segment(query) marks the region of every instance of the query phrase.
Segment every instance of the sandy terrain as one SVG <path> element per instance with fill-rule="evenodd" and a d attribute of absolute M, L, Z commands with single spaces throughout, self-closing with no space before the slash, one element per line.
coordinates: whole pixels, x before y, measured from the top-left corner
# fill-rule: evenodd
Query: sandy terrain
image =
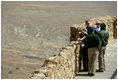
<path fill-rule="evenodd" d="M 69 28 L 72 24 L 76 24 L 82 23 L 87 19 L 93 18 L 95 17 L 108 15 L 116 17 L 117 15 L 117 2 L 95 2 L 78 2 L 28 2 L 3 2 L 2 0 L 1 5 L 1 16 L 2 20 L 1 25 L 1 31 L 2 37 L 1 35 L 2 44 L 1 51 L 2 49 L 1 56 L 1 68 L 2 72 L 1 73 L 1 77 L 4 79 L 8 78 L 9 79 L 24 79 L 29 78 L 34 70 L 40 67 L 45 59 L 54 55 L 57 55 L 60 49 L 64 46 L 69 43 L 69 35 L 70 37 L 69 30 L 70 32 Z"/>

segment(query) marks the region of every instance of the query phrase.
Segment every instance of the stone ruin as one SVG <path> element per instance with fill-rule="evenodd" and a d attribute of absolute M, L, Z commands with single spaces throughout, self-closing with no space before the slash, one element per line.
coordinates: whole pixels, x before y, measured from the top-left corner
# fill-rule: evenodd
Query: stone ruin
<path fill-rule="evenodd" d="M 81 28 L 85 28 L 85 24 L 84 23 L 82 24 L 72 24 L 74 25 L 70 27 L 70 35 L 71 33 L 70 40 L 70 44 L 69 44 L 61 49 L 58 55 L 55 56 L 50 58 L 49 59 L 44 61 L 44 63 L 39 69 L 35 70 L 33 75 L 32 75 L 31 79 L 73 79 L 76 75 L 76 74 L 79 70 L 80 67 L 82 67 L 79 62 L 79 54 L 80 46 L 78 45 L 71 44 L 72 41 L 76 41 L 77 38 L 79 34 L 79 32 Z M 109 16 L 104 16 L 106 17 L 101 17 L 90 19 L 91 24 L 94 28 L 96 26 L 95 23 L 99 20 L 101 22 L 105 23 L 107 27 L 107 30 L 110 36 L 109 41 L 109 45 L 112 40 L 112 39 L 116 39 L 117 37 L 117 19 L 113 17 Z"/>

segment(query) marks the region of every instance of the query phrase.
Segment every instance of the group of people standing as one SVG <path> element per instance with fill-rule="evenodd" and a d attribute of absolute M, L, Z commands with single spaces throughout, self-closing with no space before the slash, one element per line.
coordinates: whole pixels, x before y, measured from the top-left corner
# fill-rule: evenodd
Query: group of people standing
<path fill-rule="evenodd" d="M 104 72 L 105 70 L 105 62 L 104 58 L 106 47 L 106 46 L 108 43 L 109 34 L 108 33 L 106 30 L 106 25 L 103 23 L 102 23 L 99 21 L 96 22 L 96 27 L 91 27 L 90 22 L 88 19 L 85 23 L 86 24 L 86 28 L 81 29 L 81 33 L 78 38 L 77 41 L 73 44 L 80 44 L 80 55 L 82 55 L 83 59 L 83 71 L 88 71 L 88 75 L 90 76 L 94 76 L 95 75 L 97 63 L 97 59 L 98 60 L 99 70 L 97 70 L 99 72 Z"/>

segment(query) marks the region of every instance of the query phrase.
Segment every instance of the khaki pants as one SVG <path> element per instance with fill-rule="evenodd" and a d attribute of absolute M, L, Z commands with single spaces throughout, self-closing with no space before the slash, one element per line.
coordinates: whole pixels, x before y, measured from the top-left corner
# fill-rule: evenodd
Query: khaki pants
<path fill-rule="evenodd" d="M 101 71 L 105 71 L 105 61 L 104 57 L 106 48 L 106 46 L 102 46 L 101 48 L 101 52 L 100 50 L 98 58 L 99 62 L 99 70 Z"/>
<path fill-rule="evenodd" d="M 99 53 L 99 52 L 97 47 L 93 48 L 88 48 L 88 62 L 89 60 L 88 65 L 88 73 L 95 74 L 96 71 L 97 61 Z"/>

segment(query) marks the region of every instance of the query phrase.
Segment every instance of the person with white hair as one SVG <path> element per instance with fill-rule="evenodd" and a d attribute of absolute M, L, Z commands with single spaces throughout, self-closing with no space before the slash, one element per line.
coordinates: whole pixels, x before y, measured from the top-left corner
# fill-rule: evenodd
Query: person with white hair
<path fill-rule="evenodd" d="M 95 29 L 95 33 L 97 33 L 101 30 L 100 27 L 101 22 L 99 21 L 97 21 L 96 24 L 97 25 Z"/>

